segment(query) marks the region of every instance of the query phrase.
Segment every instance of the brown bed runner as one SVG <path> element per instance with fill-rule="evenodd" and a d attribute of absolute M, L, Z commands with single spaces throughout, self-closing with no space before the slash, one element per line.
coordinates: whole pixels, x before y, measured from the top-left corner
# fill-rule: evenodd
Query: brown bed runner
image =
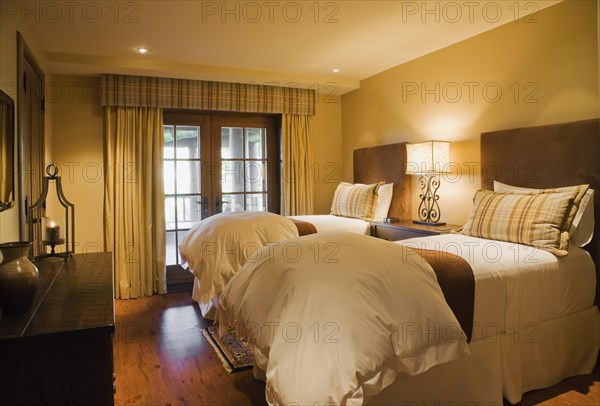
<path fill-rule="evenodd" d="M 312 223 L 301 220 L 290 218 L 290 220 L 292 220 L 296 226 L 298 230 L 299 236 L 302 236 L 317 233 L 317 229 L 316 228 Z"/>
<path fill-rule="evenodd" d="M 434 271 L 447 303 L 454 313 L 467 337 L 467 341 L 470 342 L 472 333 L 473 323 L 474 301 L 474 293 L 475 285 L 473 272 L 469 263 L 459 256 L 446 252 L 409 247 L 422 257 L 430 264 Z"/>

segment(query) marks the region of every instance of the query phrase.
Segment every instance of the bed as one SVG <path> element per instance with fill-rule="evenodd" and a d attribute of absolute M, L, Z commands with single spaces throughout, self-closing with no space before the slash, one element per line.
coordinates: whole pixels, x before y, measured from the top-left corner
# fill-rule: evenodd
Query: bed
<path fill-rule="evenodd" d="M 517 404 L 524 392 L 554 385 L 566 377 L 591 373 L 596 362 L 600 340 L 600 318 L 598 314 L 597 268 L 600 243 L 599 221 L 595 223 L 593 240 L 583 248 L 571 246 L 563 257 L 528 246 L 461 235 L 445 235 L 406 240 L 395 243 L 367 240 L 363 236 L 333 233 L 313 236 L 296 243 L 306 248 L 332 241 L 341 242 L 337 264 L 320 269 L 323 262 L 299 264 L 283 261 L 278 264 L 280 271 L 252 264 L 243 268 L 231 281 L 222 296 L 222 328 L 234 325 L 242 335 L 268 323 L 271 341 L 251 340 L 255 346 L 255 376 L 266 381 L 267 399 L 271 402 L 370 404 L 382 405 L 469 404 L 502 405 L 503 398 Z M 377 324 L 364 314 L 374 309 L 361 302 L 363 296 L 386 294 L 385 284 L 374 289 L 377 279 L 370 274 L 363 277 L 367 289 L 363 292 L 352 285 L 338 291 L 335 286 L 346 283 L 332 276 L 335 272 L 354 271 L 345 261 L 347 256 L 355 263 L 368 269 L 363 255 L 356 255 L 356 248 L 361 243 L 375 256 L 403 255 L 403 261 L 389 261 L 377 269 L 393 268 L 400 262 L 416 262 L 410 251 L 415 248 L 455 253 L 471 265 L 475 280 L 472 330 L 467 338 L 457 334 L 454 327 L 446 332 L 443 326 L 455 326 L 458 321 L 446 313 L 426 317 L 443 327 L 427 331 L 439 339 L 428 356 L 409 363 L 390 364 L 391 360 L 374 353 L 381 340 L 396 343 L 387 332 L 375 334 L 382 325 L 392 331 L 401 331 L 384 311 L 393 304 L 377 308 Z M 587 183 L 595 190 L 600 189 L 600 122 L 596 119 L 577 122 L 483 133 L 481 139 L 482 189 L 492 190 L 494 181 L 531 188 L 552 188 Z M 253 289 L 263 289 L 269 284 L 261 282 L 261 274 L 269 274 L 270 291 L 257 300 Z M 337 342 L 314 341 L 316 331 L 336 334 Z M 355 328 L 350 324 L 362 318 L 371 323 L 365 328 Z M 402 326 L 421 326 L 422 319 L 407 319 Z M 298 331 L 306 333 L 317 346 L 298 339 Z M 596 193 L 594 204 L 594 216 L 599 219 L 600 201 Z M 402 304 L 415 313 L 420 312 L 413 300 Z M 440 296 L 438 291 L 430 300 L 438 306 Z M 359 366 L 345 363 L 348 359 L 363 361 Z M 322 284 L 328 287 L 322 296 L 317 296 Z M 393 347 L 394 354 L 401 354 L 406 349 Z M 316 270 L 313 281 L 309 280 L 312 267 Z M 369 366 L 369 361 L 382 363 L 377 367 Z M 344 352 L 345 345 L 350 345 L 351 352 Z M 345 290 L 356 294 L 344 297 Z M 272 261 L 282 261 L 275 254 Z M 467 352 L 463 345 L 469 339 Z M 393 281 L 386 285 L 397 288 Z M 318 346 L 327 346 L 327 352 Z"/>
<path fill-rule="evenodd" d="M 216 317 L 218 305 L 218 297 L 229 280 L 257 249 L 268 243 L 280 242 L 298 236 L 292 222 L 284 217 L 262 212 L 231 212 L 213 216 L 196 225 L 187 233 L 179 247 L 180 254 L 194 276 L 192 299 L 198 303 L 203 317 L 212 320 Z M 354 150 L 354 183 L 371 185 L 382 182 L 390 186 L 390 200 L 383 213 L 375 209 L 376 219 L 381 221 L 384 216 L 407 218 L 410 214 L 410 183 L 405 176 L 406 143 L 397 143 L 380 146 Z M 289 219 L 313 225 L 316 232 L 342 231 L 363 234 L 370 234 L 370 222 L 362 219 L 329 214 L 323 215 L 289 216 Z"/>

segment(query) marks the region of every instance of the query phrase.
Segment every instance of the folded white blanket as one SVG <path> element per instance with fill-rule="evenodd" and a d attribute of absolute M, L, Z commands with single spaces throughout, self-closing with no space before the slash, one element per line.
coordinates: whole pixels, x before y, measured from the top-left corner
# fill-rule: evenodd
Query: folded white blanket
<path fill-rule="evenodd" d="M 182 258 L 188 263 L 191 270 L 200 281 L 200 298 L 203 303 L 208 303 L 215 295 L 219 295 L 232 277 L 250 257 L 266 244 L 299 236 L 298 230 L 292 221 L 283 216 L 266 212 L 239 211 L 218 214 L 203 220 L 190 229 L 180 244 L 179 249 Z"/>

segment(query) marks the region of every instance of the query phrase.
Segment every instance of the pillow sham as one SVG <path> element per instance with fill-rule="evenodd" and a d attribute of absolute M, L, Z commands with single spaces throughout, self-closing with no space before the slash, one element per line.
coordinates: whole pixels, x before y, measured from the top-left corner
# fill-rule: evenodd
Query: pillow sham
<path fill-rule="evenodd" d="M 580 247 L 587 245 L 592 239 L 595 225 L 594 212 L 594 190 L 590 188 L 582 198 L 570 229 L 569 234 L 570 243 Z M 493 184 L 494 191 L 501 192 L 519 193 L 528 192 L 538 192 L 545 189 L 526 188 L 514 186 L 495 181 Z M 569 189 L 568 188 L 558 188 L 553 190 L 560 190 Z"/>
<path fill-rule="evenodd" d="M 368 221 L 372 220 L 373 212 L 377 197 L 377 191 L 379 187 L 383 182 L 368 185 L 360 184 L 353 184 L 341 182 L 336 189 L 333 200 L 331 210 L 332 215 L 362 219 Z"/>
<path fill-rule="evenodd" d="M 387 183 L 379 186 L 377 190 L 377 197 L 375 207 L 373 214 L 373 220 L 376 221 L 382 222 L 385 217 L 388 217 L 388 214 L 392 199 L 393 195 L 393 183 Z"/>
<path fill-rule="evenodd" d="M 511 193 L 495 192 L 484 190 L 476 192 L 472 211 L 467 222 L 461 230 L 461 234 L 482 238 L 506 241 L 533 246 L 546 250 L 558 256 L 564 256 L 568 254 L 569 230 L 580 202 L 590 185 L 581 185 L 563 189 L 569 190 L 546 189 L 535 192 Z"/>

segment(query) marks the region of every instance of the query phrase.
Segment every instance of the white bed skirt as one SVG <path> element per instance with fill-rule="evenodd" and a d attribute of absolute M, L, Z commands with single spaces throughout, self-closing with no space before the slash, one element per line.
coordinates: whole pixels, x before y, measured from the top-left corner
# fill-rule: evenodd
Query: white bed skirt
<path fill-rule="evenodd" d="M 200 282 L 199 278 L 195 277 L 194 278 L 192 296 L 193 300 L 198 303 L 203 318 L 216 321 L 218 313 L 218 296 L 214 296 L 209 303 L 202 303 L 201 298 Z"/>
<path fill-rule="evenodd" d="M 470 344 L 471 355 L 449 363 L 437 366 L 419 376 L 401 376 L 389 387 L 371 400 L 368 405 L 414 405 L 445 404 L 452 402 L 458 405 L 475 404 L 490 406 L 494 405 L 503 406 L 503 397 L 513 404 L 518 403 L 525 392 L 535 389 L 546 388 L 556 384 L 567 377 L 590 374 L 595 366 L 600 342 L 600 317 L 596 306 L 568 316 L 539 324 L 539 327 L 531 326 L 498 336 L 476 341 Z"/>
<path fill-rule="evenodd" d="M 494 337 L 490 337 L 470 343 L 471 354 L 448 363 L 436 366 L 423 374 L 415 376 L 399 375 L 393 384 L 368 401 L 368 405 L 413 406 L 443 405 L 464 406 L 470 405 L 489 406 L 503 406 L 503 397 L 513 404 L 518 403 L 524 393 L 531 390 L 551 387 L 567 377 L 590 374 L 595 366 L 600 343 L 600 316 L 595 306 L 588 309 L 534 326 L 530 326 Z M 265 373 L 254 366 L 254 376 L 258 379 L 265 380 Z"/>

